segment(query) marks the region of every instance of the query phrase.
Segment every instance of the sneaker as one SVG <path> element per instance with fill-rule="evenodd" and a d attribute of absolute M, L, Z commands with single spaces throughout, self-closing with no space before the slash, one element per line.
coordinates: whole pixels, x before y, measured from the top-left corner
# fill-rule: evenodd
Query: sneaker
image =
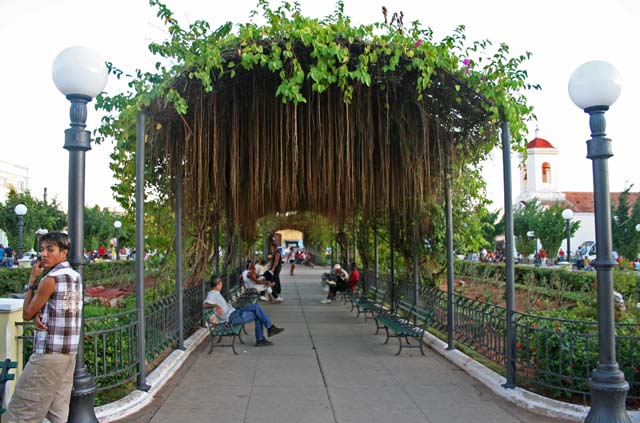
<path fill-rule="evenodd" d="M 259 347 L 272 346 L 273 344 L 273 343 L 266 339 L 263 339 L 256 342 L 255 347 Z"/>
<path fill-rule="evenodd" d="M 265 296 L 261 296 L 258 298 L 262 301 L 268 301 L 268 298 Z"/>
<path fill-rule="evenodd" d="M 284 328 L 280 328 L 275 326 L 276 325 L 272 325 L 269 329 L 268 327 L 268 336 L 271 337 L 276 335 L 284 331 Z"/>
<path fill-rule="evenodd" d="M 325 304 L 330 304 L 332 302 L 331 299 L 326 298 L 322 300 L 321 299 L 320 303 Z"/>
<path fill-rule="evenodd" d="M 275 303 L 276 302 L 280 303 L 283 302 L 283 298 L 281 297 L 279 297 L 275 299 Z"/>

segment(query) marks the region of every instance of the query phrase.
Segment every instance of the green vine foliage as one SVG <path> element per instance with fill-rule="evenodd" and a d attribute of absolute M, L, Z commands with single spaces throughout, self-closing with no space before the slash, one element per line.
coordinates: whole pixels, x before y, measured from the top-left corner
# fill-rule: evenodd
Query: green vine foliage
<path fill-rule="evenodd" d="M 476 135 L 492 141 L 463 144 L 457 154 L 455 168 L 460 169 L 485 157 L 498 142 L 496 127 L 504 118 L 509 122 L 513 148 L 523 151 L 527 122 L 535 117 L 524 95 L 525 90 L 540 88 L 527 82 L 527 71 L 522 68 L 531 53 L 512 56 L 506 43 L 495 46 L 488 40 L 467 42 L 464 26 L 459 26 L 450 36 L 435 41 L 432 30 L 415 20 L 408 26 L 384 23 L 354 25 L 344 11 L 343 0 L 337 1 L 334 12 L 322 19 L 304 16 L 298 3 L 283 2 L 273 9 L 266 0 L 259 0 L 247 23 L 237 25 L 227 22 L 213 30 L 207 21 L 198 20 L 184 28 L 165 4 L 157 0 L 149 0 L 150 6 L 155 8 L 168 33 L 166 40 L 149 44 L 149 50 L 158 58 L 153 71 L 128 74 L 111 63 L 107 65 L 113 77 L 127 79 L 129 88 L 126 92 L 99 96 L 95 104 L 105 113 L 96 142 L 115 138 L 111 167 L 119 182 L 113 189 L 115 197 L 125 209 L 132 209 L 135 189 L 135 129 L 138 112 L 154 106 L 170 104 L 177 115 L 185 117 L 189 110 L 189 102 L 183 95 L 186 82 L 199 82 L 204 93 L 211 93 L 221 85 L 255 70 L 267 70 L 280 79 L 276 95 L 283 103 L 307 103 L 304 87 L 310 84 L 313 93 L 322 93 L 333 87 L 338 87 L 346 104 L 351 104 L 356 87 L 377 87 L 383 90 L 410 73 L 417 102 L 427 100 L 433 81 L 444 75 L 455 84 L 447 92 L 459 104 L 476 97 L 490 118 Z M 146 161 L 146 196 L 158 204 L 164 204 L 172 195 L 165 167 L 155 161 Z M 422 214 L 431 214 L 437 208 L 435 204 L 422 206 Z"/>
<path fill-rule="evenodd" d="M 415 20 L 408 28 L 382 23 L 354 26 L 345 14 L 343 0 L 337 1 L 334 13 L 322 19 L 304 17 L 298 3 L 284 2 L 273 10 L 266 0 L 259 0 L 257 6 L 267 24 L 259 25 L 253 22 L 238 25 L 236 33 L 230 21 L 213 30 L 206 21 L 198 20 L 184 29 L 165 5 L 157 0 L 150 0 L 150 6 L 157 8 L 157 15 L 166 25 L 169 37 L 166 41 L 149 44 L 149 51 L 159 57 L 154 72 L 135 71 L 135 75 L 128 75 L 109 63 L 110 73 L 118 78 L 129 77 L 129 92 L 112 96 L 101 95 L 96 106 L 108 113 L 101 127 L 99 141 L 104 137 L 127 138 L 137 112 L 159 99 L 171 103 L 177 112 L 184 115 L 189 107 L 174 85 L 177 77 L 183 76 L 200 81 L 206 93 L 213 91 L 217 80 L 236 77 L 238 66 L 247 71 L 261 66 L 279 75 L 281 81 L 277 93 L 283 102 L 305 103 L 306 99 L 301 89 L 305 80 L 311 80 L 313 91 L 321 93 L 334 84 L 341 88 L 346 104 L 350 102 L 355 84 L 370 85 L 383 77 L 392 77 L 395 72 L 417 72 L 416 87 L 419 100 L 429 87 L 434 74 L 445 72 L 459 80 L 456 90 L 466 87 L 486 99 L 485 106 L 492 114 L 494 122 L 499 122 L 502 116 L 507 119 L 516 145 L 521 144 L 526 135 L 526 122 L 534 117 L 522 91 L 540 86 L 527 83 L 527 72 L 521 66 L 532 55 L 528 53 L 511 57 L 507 44 L 500 44 L 495 50 L 490 40 L 467 42 L 464 25 L 459 26 L 452 34 L 439 41 L 434 41 L 432 30 Z M 312 62 L 303 64 L 295 51 L 300 46 L 309 51 Z M 354 66 L 350 47 L 358 43 L 362 49 Z M 252 20 L 260 13 L 254 9 L 249 16 Z M 115 156 L 126 155 L 126 151 L 118 150 Z"/>

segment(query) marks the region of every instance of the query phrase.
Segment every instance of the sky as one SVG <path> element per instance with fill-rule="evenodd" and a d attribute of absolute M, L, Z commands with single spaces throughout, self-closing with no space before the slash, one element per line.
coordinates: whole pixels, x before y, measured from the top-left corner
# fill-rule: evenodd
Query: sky
<path fill-rule="evenodd" d="M 581 64 L 590 60 L 607 60 L 621 73 L 622 89 L 620 97 L 607 113 L 607 135 L 612 139 L 614 155 L 609 161 L 611 191 L 620 191 L 632 183 L 639 189 L 637 107 L 636 99 L 640 98 L 637 44 L 640 39 L 640 3 L 636 0 L 615 0 L 605 3 L 594 0 L 467 0 L 433 2 L 409 0 L 344 0 L 345 12 L 355 25 L 382 21 L 381 7 L 386 6 L 390 13 L 403 11 L 406 23 L 416 20 L 432 28 L 436 40 L 451 34 L 457 25 L 465 24 L 468 40 L 490 39 L 494 44 L 505 42 L 514 56 L 529 51 L 534 55 L 523 66 L 529 73 L 529 82 L 542 85 L 542 90 L 525 93 L 538 119 L 529 124 L 529 140 L 534 138 L 537 125 L 541 135 L 559 149 L 558 185 L 562 191 L 592 191 L 591 163 L 586 157 L 586 141 L 589 137 L 588 116 L 571 102 L 566 88 L 570 75 Z M 68 152 L 63 149 L 65 129 L 69 127 L 69 103 L 52 82 L 51 67 L 55 56 L 65 48 L 74 45 L 85 45 L 95 49 L 108 61 L 127 72 L 151 69 L 156 60 L 147 48 L 149 43 L 167 38 L 167 32 L 146 0 L 0 0 L 0 43 L 3 58 L 0 70 L 0 158 L 29 167 L 31 194 L 40 199 L 46 186 L 49 199 L 55 198 L 67 210 Z M 198 19 L 205 19 L 215 28 L 225 22 L 247 22 L 258 0 L 235 0 L 230 3 L 211 0 L 164 0 L 183 26 Z M 112 145 L 108 142 L 94 147 L 86 156 L 86 204 L 120 210 L 109 189 L 115 183 L 108 165 Z M 496 152 L 494 160 L 488 162 L 483 173 L 494 208 L 503 207 L 501 152 Z M 298 0 L 305 15 L 323 17 L 335 9 L 334 1 Z M 98 125 L 100 117 L 90 102 L 87 129 L 93 131 Z M 125 88 L 122 82 L 111 78 L 104 90 L 113 95 Z M 520 192 L 516 180 L 513 186 L 514 199 Z M 514 156 L 512 173 L 517 180 L 516 160 Z"/>

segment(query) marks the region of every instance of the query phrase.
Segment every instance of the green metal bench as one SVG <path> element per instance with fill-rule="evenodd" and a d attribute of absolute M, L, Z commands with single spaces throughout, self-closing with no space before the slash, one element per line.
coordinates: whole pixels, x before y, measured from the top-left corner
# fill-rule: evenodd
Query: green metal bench
<path fill-rule="evenodd" d="M 203 309 L 203 313 L 205 314 L 205 318 L 206 326 L 210 334 L 210 349 L 208 354 L 212 354 L 215 344 L 216 344 L 220 347 L 231 347 L 234 354 L 239 355 L 235 349 L 235 343 L 236 337 L 243 345 L 244 343 L 241 337 L 241 333 L 244 325 L 240 324 L 233 324 L 229 322 L 213 324 L 209 321 L 209 318 L 216 313 L 213 308 L 209 309 Z M 226 345 L 222 343 L 222 337 L 232 337 L 231 345 Z M 216 338 L 218 338 L 216 343 Z"/>
<path fill-rule="evenodd" d="M 367 294 L 359 297 L 355 297 L 352 302 L 352 309 L 357 308 L 357 317 L 362 313 L 364 316 L 366 321 L 368 317 L 373 318 L 376 323 L 376 330 L 375 334 L 378 334 L 380 329 L 385 328 L 378 323 L 378 322 L 375 318 L 378 314 L 385 311 L 384 305 L 387 297 L 386 289 L 370 286 Z"/>
<path fill-rule="evenodd" d="M 433 317 L 433 312 L 415 304 L 401 300 L 397 302 L 394 312 L 386 311 L 378 313 L 375 318 L 379 325 L 383 326 L 387 336 L 384 343 L 386 345 L 391 337 L 396 337 L 399 341 L 399 348 L 396 355 L 400 354 L 403 348 L 419 348 L 422 355 L 425 355 L 423 349 L 423 338 L 427 328 Z M 409 342 L 409 338 L 416 338 L 418 341 L 418 345 L 413 345 Z M 404 338 L 406 345 L 402 344 Z M 389 333 L 390 329 L 393 333 Z"/>
<path fill-rule="evenodd" d="M 6 412 L 6 409 L 2 405 L 4 401 L 4 397 L 6 385 L 6 382 L 9 381 L 14 380 L 16 374 L 11 374 L 9 370 L 17 368 L 17 362 L 14 362 L 9 359 L 0 362 L 0 415 Z"/>
<path fill-rule="evenodd" d="M 229 291 L 229 295 L 230 303 L 236 308 L 246 305 L 255 304 L 258 300 L 260 295 L 257 290 L 251 289 L 247 289 L 243 286 L 234 286 Z"/>

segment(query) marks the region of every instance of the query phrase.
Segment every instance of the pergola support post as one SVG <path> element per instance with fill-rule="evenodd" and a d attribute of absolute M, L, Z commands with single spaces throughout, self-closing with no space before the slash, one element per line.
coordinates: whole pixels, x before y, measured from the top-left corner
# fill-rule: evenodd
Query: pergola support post
<path fill-rule="evenodd" d="M 182 167 L 178 166 L 176 173 L 176 189 L 175 199 L 176 203 L 175 208 L 176 220 L 175 224 L 176 238 L 176 292 L 177 344 L 177 349 L 181 350 L 185 350 L 184 343 L 184 325 L 183 302 L 183 282 L 182 261 L 183 249 L 182 226 L 183 199 L 182 194 Z"/>
<path fill-rule="evenodd" d="M 446 220 L 446 246 L 447 270 L 447 350 L 455 350 L 455 341 L 454 330 L 455 322 L 454 293 L 453 239 L 452 204 L 451 192 L 452 182 L 452 173 L 450 151 L 450 141 L 445 141 L 445 166 L 446 170 L 445 183 L 445 198 Z"/>
<path fill-rule="evenodd" d="M 515 316 L 514 312 L 515 306 L 514 272 L 514 246 L 513 223 L 512 196 L 510 132 L 508 121 L 503 117 L 501 133 L 503 156 L 504 201 L 505 233 L 506 281 L 506 367 L 506 382 L 503 387 L 511 389 L 516 388 L 516 351 Z"/>
<path fill-rule="evenodd" d="M 137 117 L 136 148 L 136 261 L 135 265 L 136 269 L 136 277 L 135 290 L 136 294 L 137 328 L 137 358 L 138 362 L 137 389 L 144 391 L 148 391 L 151 387 L 146 383 L 145 332 L 144 297 L 144 258 L 145 254 L 144 235 L 144 172 L 145 150 L 144 144 L 145 132 L 145 114 L 139 113 Z"/>

